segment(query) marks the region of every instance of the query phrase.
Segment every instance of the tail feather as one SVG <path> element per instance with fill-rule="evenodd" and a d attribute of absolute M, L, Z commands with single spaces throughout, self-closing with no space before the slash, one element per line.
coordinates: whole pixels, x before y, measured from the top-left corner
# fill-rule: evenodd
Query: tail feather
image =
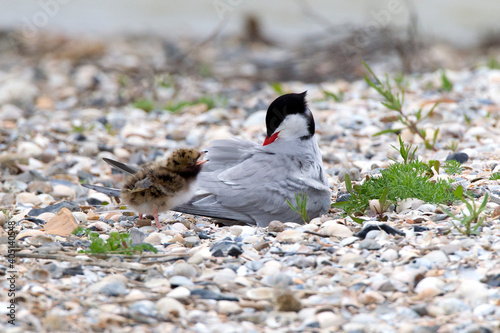
<path fill-rule="evenodd" d="M 120 197 L 121 193 L 121 190 L 119 189 L 111 188 L 102 186 L 86 184 L 82 184 L 83 187 L 91 189 L 105 194 L 109 196 L 118 197 Z"/>
<path fill-rule="evenodd" d="M 132 175 L 136 173 L 137 173 L 138 169 L 120 162 L 107 158 L 103 158 L 104 161 L 113 167 L 128 173 Z"/>

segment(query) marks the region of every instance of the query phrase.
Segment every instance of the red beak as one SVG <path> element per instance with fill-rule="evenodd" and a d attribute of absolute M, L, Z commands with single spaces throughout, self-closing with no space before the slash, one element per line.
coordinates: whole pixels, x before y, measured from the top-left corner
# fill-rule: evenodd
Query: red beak
<path fill-rule="evenodd" d="M 270 144 L 275 141 L 278 137 L 279 131 L 273 134 L 269 137 L 266 137 L 265 142 L 264 140 L 263 146 Z"/>

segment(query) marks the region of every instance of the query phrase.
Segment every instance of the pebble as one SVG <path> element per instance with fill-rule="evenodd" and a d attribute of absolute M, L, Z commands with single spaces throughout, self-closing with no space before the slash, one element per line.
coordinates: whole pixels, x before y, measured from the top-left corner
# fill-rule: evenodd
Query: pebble
<path fill-rule="evenodd" d="M 359 255 L 356 254 L 351 252 L 348 252 L 346 253 L 340 257 L 339 261 L 339 265 L 344 266 L 346 266 L 350 264 L 362 263 L 365 262 L 365 259 Z"/>
<path fill-rule="evenodd" d="M 35 157 L 41 155 L 43 151 L 39 146 L 34 143 L 30 142 L 21 142 L 18 146 L 18 153 L 29 157 Z"/>
<path fill-rule="evenodd" d="M 35 194 L 27 192 L 22 192 L 24 193 L 19 193 L 16 197 L 16 203 L 19 204 L 23 204 L 40 205 L 42 202 Z"/>
<path fill-rule="evenodd" d="M 222 300 L 217 302 L 217 312 L 221 314 L 227 315 L 231 315 L 233 314 L 242 312 L 242 308 L 235 302 L 226 301 Z"/>
<path fill-rule="evenodd" d="M 453 160 L 457 161 L 462 164 L 467 162 L 469 158 L 469 157 L 466 153 L 460 152 L 455 152 L 457 153 L 453 153 L 447 156 L 446 161 Z"/>
<path fill-rule="evenodd" d="M 230 283 L 233 282 L 236 277 L 236 274 L 232 269 L 228 268 L 224 268 L 216 273 L 213 278 L 213 282 L 217 284 L 218 285 L 225 285 Z"/>
<path fill-rule="evenodd" d="M 397 251 L 393 249 L 388 249 L 384 251 L 381 256 L 381 259 L 385 261 L 391 262 L 397 259 L 399 256 Z"/>
<path fill-rule="evenodd" d="M 181 263 L 183 262 L 175 264 L 172 273 L 174 275 L 183 276 L 189 279 L 191 279 L 196 276 L 197 273 L 195 268 L 191 265 L 187 263 Z"/>
<path fill-rule="evenodd" d="M 339 224 L 335 221 L 328 221 L 324 222 L 320 230 L 322 234 L 329 236 L 331 236 L 343 238 L 351 237 L 353 234 L 351 230 L 347 227 L 341 224 Z"/>
<path fill-rule="evenodd" d="M 301 233 L 295 230 L 292 230 L 288 229 L 290 230 L 285 230 L 279 233 L 276 237 L 276 241 L 286 243 L 297 243 L 301 241 L 304 237 L 305 236 Z"/>
<path fill-rule="evenodd" d="M 269 232 L 274 232 L 279 233 L 283 231 L 284 231 L 284 224 L 279 221 L 271 221 L 268 226 L 267 228 Z"/>
<path fill-rule="evenodd" d="M 171 285 L 174 287 L 182 286 L 187 287 L 193 287 L 194 285 L 194 283 L 188 278 L 184 276 L 175 275 L 175 276 L 170 277 L 168 281 L 169 281 L 170 285 Z"/>
<path fill-rule="evenodd" d="M 171 298 L 178 299 L 184 299 L 190 296 L 190 290 L 186 288 L 181 286 L 174 289 L 169 292 L 168 292 L 166 296 Z"/>
<path fill-rule="evenodd" d="M 436 277 L 427 277 L 423 279 L 416 285 L 415 292 L 418 294 L 424 294 L 428 296 L 433 296 L 437 295 L 441 293 L 445 285 L 445 283 L 440 279 Z"/>
<path fill-rule="evenodd" d="M 104 294 L 111 296 L 119 296 L 124 295 L 127 293 L 127 289 L 125 284 L 121 281 L 112 281 L 105 284 L 101 287 L 99 291 Z"/>
<path fill-rule="evenodd" d="M 359 243 L 358 248 L 360 249 L 377 250 L 381 248 L 381 246 L 377 241 L 370 239 L 364 239 Z"/>
<path fill-rule="evenodd" d="M 53 187 L 53 190 L 52 194 L 54 197 L 61 198 L 74 199 L 76 196 L 76 191 L 72 188 L 68 186 L 58 184 Z"/>
<path fill-rule="evenodd" d="M 422 259 L 427 260 L 433 263 L 438 264 L 443 264 L 448 262 L 449 260 L 448 255 L 447 257 L 446 253 L 441 250 L 436 250 L 432 251 L 423 256 Z"/>
<path fill-rule="evenodd" d="M 173 298 L 169 297 L 164 297 L 157 301 L 156 305 L 156 309 L 161 317 L 167 320 L 171 320 L 177 318 L 184 318 L 186 315 L 186 310 L 182 304 L 177 300 Z"/>

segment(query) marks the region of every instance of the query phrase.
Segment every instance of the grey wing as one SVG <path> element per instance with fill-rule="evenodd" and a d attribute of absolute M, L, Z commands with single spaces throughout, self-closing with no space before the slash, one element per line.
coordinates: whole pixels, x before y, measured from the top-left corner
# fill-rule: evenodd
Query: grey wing
<path fill-rule="evenodd" d="M 121 190 L 119 189 L 111 188 L 102 186 L 86 184 L 81 184 L 83 187 L 91 189 L 108 195 L 109 196 L 120 197 L 121 193 Z"/>
<path fill-rule="evenodd" d="M 132 175 L 136 173 L 137 173 L 138 169 L 120 162 L 107 158 L 103 158 L 104 161 L 110 165 L 120 170 L 130 174 Z"/>
<path fill-rule="evenodd" d="M 273 219 L 279 219 L 283 221 L 290 221 L 301 222 L 301 217 L 289 207 L 286 201 L 288 199 L 294 202 L 293 198 L 295 193 L 306 192 L 311 196 L 311 204 L 318 195 L 323 193 L 322 197 L 329 199 L 329 195 L 325 196 L 324 192 L 329 193 L 328 187 L 320 182 L 313 179 L 304 174 L 300 164 L 296 158 L 287 155 L 277 158 L 271 154 L 260 152 L 240 163 L 220 173 L 215 171 L 210 175 L 205 175 L 200 180 L 199 187 L 213 195 L 193 203 L 194 207 L 206 204 L 210 199 L 213 207 L 215 202 L 235 214 L 248 216 L 255 225 L 265 226 Z M 308 211 L 317 209 L 308 204 Z M 322 201 L 319 205 L 325 205 Z"/>

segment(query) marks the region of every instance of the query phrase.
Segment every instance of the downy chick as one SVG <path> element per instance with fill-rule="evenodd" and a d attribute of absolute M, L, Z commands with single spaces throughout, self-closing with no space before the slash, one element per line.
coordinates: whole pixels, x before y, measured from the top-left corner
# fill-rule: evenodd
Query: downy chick
<path fill-rule="evenodd" d="M 123 202 L 135 210 L 139 213 L 140 219 L 145 214 L 152 212 L 158 229 L 161 227 L 159 220 L 158 214 L 175 206 L 188 202 L 194 194 L 196 187 L 196 178 L 201 170 L 202 164 L 207 161 L 198 161 L 202 154 L 193 149 L 178 149 L 171 154 L 169 158 L 163 161 L 150 163 L 138 170 L 119 162 L 104 157 L 104 161 L 117 168 L 131 174 L 122 187 L 121 190 L 92 185 L 82 185 L 86 187 L 115 196 L 120 196 Z"/>

